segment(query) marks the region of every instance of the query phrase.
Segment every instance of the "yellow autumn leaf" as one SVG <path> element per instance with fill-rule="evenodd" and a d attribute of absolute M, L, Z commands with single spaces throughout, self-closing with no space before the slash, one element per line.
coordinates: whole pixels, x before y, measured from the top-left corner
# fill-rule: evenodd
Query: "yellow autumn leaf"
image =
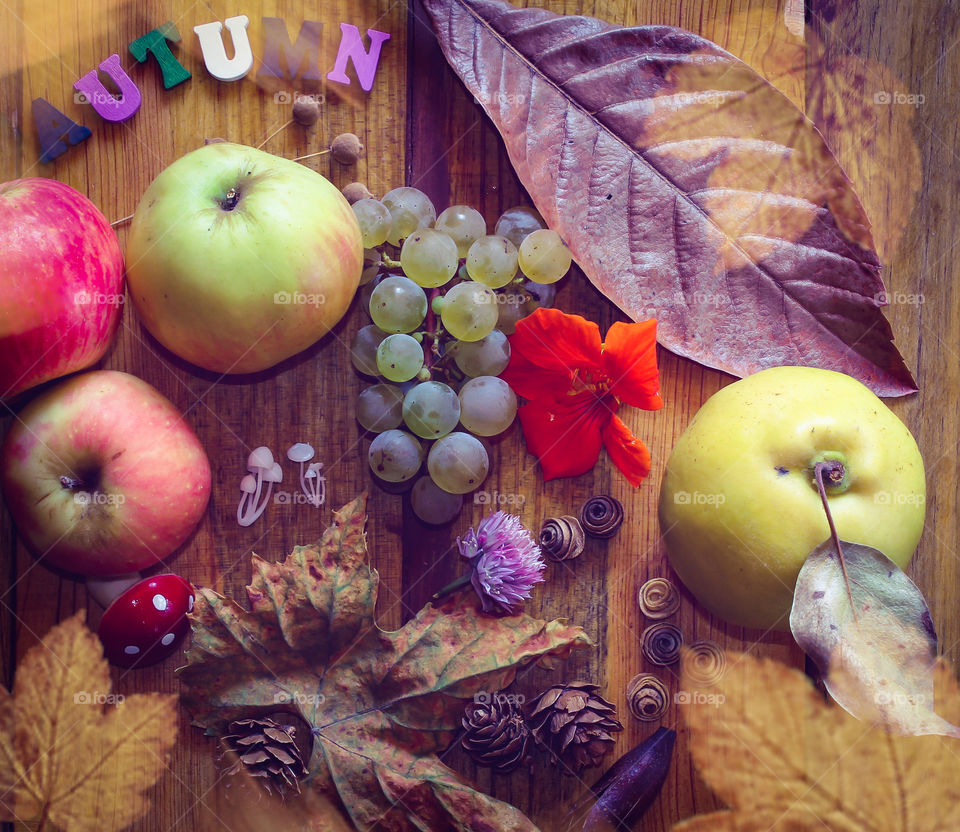
<path fill-rule="evenodd" d="M 960 829 L 960 740 L 939 736 L 896 736 L 854 718 L 838 707 L 827 703 L 802 673 L 774 661 L 728 652 L 726 674 L 715 686 L 699 691 L 685 670 L 683 715 L 690 731 L 690 749 L 700 776 L 732 810 L 693 817 L 674 826 L 673 832 L 792 832 L 836 830 L 847 832 L 943 832 Z M 960 710 L 960 690 L 942 664 L 936 674 L 937 711 L 949 719 Z"/>
<path fill-rule="evenodd" d="M 12 696 L 0 686 L 0 784 L 7 813 L 41 832 L 55 826 L 69 832 L 114 832 L 132 823 L 151 807 L 144 793 L 162 774 L 177 733 L 177 697 L 172 695 L 141 694 L 124 697 L 112 695 L 108 667 L 98 639 L 85 625 L 82 612 L 50 630 L 42 642 L 29 650 L 16 671 Z"/>

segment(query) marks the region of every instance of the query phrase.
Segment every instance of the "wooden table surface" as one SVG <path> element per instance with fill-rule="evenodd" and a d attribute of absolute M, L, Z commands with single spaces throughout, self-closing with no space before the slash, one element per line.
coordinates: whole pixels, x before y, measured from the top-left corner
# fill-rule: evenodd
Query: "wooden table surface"
<path fill-rule="evenodd" d="M 262 16 L 283 16 L 293 36 L 305 18 L 325 22 L 320 67 L 331 71 L 341 21 L 390 33 L 371 93 L 325 84 L 326 101 L 316 130 L 290 126 L 265 142 L 264 149 L 290 158 L 320 150 L 339 132 L 354 131 L 366 144 L 365 158 L 349 169 L 322 157 L 304 161 L 340 185 L 361 179 L 378 195 L 403 183 L 424 188 L 439 207 L 463 201 L 481 210 L 491 225 L 503 209 L 526 201 L 494 129 L 443 61 L 421 8 L 399 0 L 248 0 L 243 3 L 143 0 L 0 0 L 0 177 L 54 176 L 87 194 L 112 221 L 131 214 L 144 188 L 166 165 L 212 136 L 257 146 L 289 118 L 289 105 L 276 100 L 276 91 L 305 89 L 299 80 L 268 89 L 254 77 L 262 52 Z M 884 1 L 857 4 L 824 0 L 743 0 L 540 0 L 554 11 L 594 15 L 619 24 L 658 23 L 682 26 L 710 37 L 766 74 L 816 121 L 858 187 L 876 227 L 888 289 L 897 301 L 888 310 L 898 344 L 920 385 L 920 394 L 890 404 L 918 438 L 928 471 L 928 524 L 910 572 L 929 600 L 946 655 L 960 657 L 957 456 L 960 339 L 956 241 L 960 91 L 959 17 L 951 3 Z M 100 366 L 135 373 L 155 386 L 189 416 L 211 460 L 215 484 L 209 508 L 195 535 L 169 563 L 176 573 L 239 599 L 250 576 L 249 553 L 278 560 L 295 544 L 315 540 L 334 508 L 370 488 L 369 540 L 373 564 L 381 572 L 380 624 L 395 629 L 462 568 L 452 543 L 488 510 L 471 502 L 448 530 L 427 530 L 411 513 L 408 499 L 372 487 L 352 403 L 363 382 L 350 368 L 346 345 L 365 317 L 356 302 L 342 323 L 321 343 L 273 370 L 250 377 L 219 377 L 184 364 L 150 338 L 127 303 L 119 336 Z M 636 590 L 647 577 L 671 575 L 659 538 L 656 508 L 658 487 L 670 449 L 700 405 L 731 378 L 659 350 L 664 409 L 654 414 L 625 409 L 625 420 L 653 451 L 653 473 L 634 491 L 604 457 L 591 473 L 545 485 L 516 428 L 496 444 L 486 491 L 515 496 L 523 521 L 534 529 L 547 517 L 574 512 L 589 495 L 608 492 L 624 502 L 628 520 L 609 543 L 591 541 L 582 557 L 567 567 L 554 566 L 527 611 L 545 617 L 565 616 L 585 627 L 597 644 L 556 670 L 522 673 L 515 690 L 530 696 L 551 680 L 595 680 L 620 707 L 625 728 L 615 750 L 621 754 L 657 728 L 632 719 L 625 710 L 625 684 L 636 672 L 654 670 L 641 658 Z M 80 582 L 61 578 L 36 563 L 20 544 L 6 509 L 0 515 L 0 604 L 3 682 L 9 685 L 16 661 L 54 624 L 82 607 L 95 627 L 101 612 Z M 263 443 L 280 452 L 297 440 L 315 444 L 329 474 L 327 507 L 275 506 L 250 529 L 236 527 L 238 485 L 249 449 Z M 172 763 L 152 793 L 155 808 L 132 829 L 156 831 L 224 829 L 212 744 L 183 717 Z M 563 829 L 563 813 L 585 788 L 541 763 L 533 772 L 491 777 L 455 749 L 445 759 L 456 771 L 527 812 L 545 831 Z M 217 82 L 204 69 L 192 26 L 242 13 L 249 15 L 255 70 L 239 83 Z M 74 98 L 72 83 L 115 51 L 143 93 L 143 106 L 131 121 L 111 126 Z M 683 726 L 672 706 L 662 721 L 680 732 L 675 759 L 664 792 L 638 828 L 653 831 L 718 805 L 693 771 Z M 688 640 L 707 639 L 802 666 L 804 657 L 788 636 L 741 630 L 714 619 L 685 595 L 677 621 Z M 53 163 L 41 166 L 29 102 L 39 95 L 91 130 L 94 136 Z M 156 64 L 135 65 L 126 44 L 169 19 L 175 21 L 184 40 L 174 49 L 194 77 L 171 91 L 163 90 Z M 558 293 L 557 306 L 607 325 L 624 317 L 581 276 L 572 276 Z M 174 658 L 157 667 L 112 675 L 118 692 L 178 691 Z M 3 408 L 0 434 L 13 417 Z M 674 692 L 674 673 L 659 671 Z M 874 103 L 886 91 L 893 103 Z"/>

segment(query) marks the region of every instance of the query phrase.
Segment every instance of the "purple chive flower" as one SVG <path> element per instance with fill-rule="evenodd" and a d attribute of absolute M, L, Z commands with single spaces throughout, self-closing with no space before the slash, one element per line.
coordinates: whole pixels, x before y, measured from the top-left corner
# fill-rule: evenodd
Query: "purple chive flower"
<path fill-rule="evenodd" d="M 519 517 L 500 510 L 480 521 L 476 529 L 470 529 L 458 542 L 459 553 L 471 561 L 473 568 L 470 580 L 482 602 L 483 610 L 488 613 L 513 614 L 525 599 L 529 598 L 533 585 L 544 580 L 542 573 L 545 567 L 540 551 L 531 534 L 520 522 Z"/>

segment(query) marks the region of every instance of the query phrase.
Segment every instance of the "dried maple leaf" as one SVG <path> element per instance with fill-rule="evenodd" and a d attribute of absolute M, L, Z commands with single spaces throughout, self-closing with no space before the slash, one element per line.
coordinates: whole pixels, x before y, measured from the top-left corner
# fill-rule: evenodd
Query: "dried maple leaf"
<path fill-rule="evenodd" d="M 519 9 L 502 0 L 424 0 L 444 55 L 500 131 L 514 169 L 543 217 L 563 236 L 580 266 L 596 287 L 636 321 L 657 317 L 659 342 L 677 353 L 740 376 L 785 363 L 818 366 L 851 374 L 881 395 L 903 395 L 916 389 L 881 311 L 887 300 L 866 214 L 849 180 L 812 123 L 791 102 L 744 63 L 699 35 L 666 26 L 620 27 L 595 18 L 559 15 L 537 8 Z"/>
<path fill-rule="evenodd" d="M 399 631 L 383 632 L 373 622 L 379 575 L 368 564 L 365 535 L 365 496 L 336 512 L 319 545 L 298 547 L 281 563 L 269 563 L 254 555 L 249 612 L 207 588 L 199 590 L 192 620 L 194 636 L 182 677 L 186 687 L 183 698 L 198 724 L 210 734 L 221 734 L 231 719 L 284 706 L 299 713 L 312 727 L 314 742 L 307 785 L 316 791 L 337 792 L 353 823 L 363 830 L 401 831 L 463 829 L 527 832 L 536 829 L 520 811 L 465 786 L 437 757 L 455 738 L 465 702 L 481 691 L 496 691 L 512 683 L 518 667 L 548 657 L 564 657 L 575 647 L 590 644 L 583 630 L 560 621 L 543 622 L 524 615 L 496 618 L 482 615 L 475 596 L 455 596 L 438 607 L 428 604 Z"/>
<path fill-rule="evenodd" d="M 176 696 L 155 694 L 112 696 L 108 666 L 98 638 L 86 628 L 82 611 L 49 631 L 42 643 L 31 648 L 17 668 L 12 695 L 0 686 L 0 769 L 4 791 L 0 799 L 9 814 L 40 832 L 54 826 L 73 832 L 110 832 L 121 829 L 146 813 L 151 803 L 143 793 L 158 780 L 177 735 Z"/>
<path fill-rule="evenodd" d="M 943 736 L 896 736 L 857 720 L 840 708 L 827 704 L 802 673 L 770 660 L 729 653 L 724 678 L 708 689 L 697 689 L 685 669 L 683 714 L 690 731 L 690 748 L 700 776 L 733 810 L 697 816 L 675 825 L 672 832 L 793 832 L 843 830 L 862 832 L 944 832 L 960 828 L 960 742 Z M 960 694 L 950 672 L 941 664 L 937 668 L 935 688 L 943 700 L 942 713 L 949 719 L 960 710 Z"/>

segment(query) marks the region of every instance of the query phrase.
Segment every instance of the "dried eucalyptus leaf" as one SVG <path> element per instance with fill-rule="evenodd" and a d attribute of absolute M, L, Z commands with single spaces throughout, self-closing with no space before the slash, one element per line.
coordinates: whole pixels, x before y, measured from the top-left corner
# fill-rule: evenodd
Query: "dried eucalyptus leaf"
<path fill-rule="evenodd" d="M 899 567 L 878 549 L 841 540 L 843 559 L 849 581 L 848 587 L 834 541 L 830 538 L 810 553 L 798 576 L 790 619 L 791 630 L 799 645 L 812 657 L 824 675 L 825 686 L 837 703 L 858 718 L 885 725 L 894 732 L 913 735 L 934 734 L 960 736 L 960 730 L 934 713 L 934 674 L 937 640 L 930 613 L 920 590 Z"/>
<path fill-rule="evenodd" d="M 671 351 L 742 377 L 771 366 L 794 364 L 823 367 L 851 374 L 882 396 L 905 395 L 917 386 L 893 343 L 893 331 L 881 312 L 886 296 L 868 219 L 852 185 L 812 123 L 791 102 L 743 62 L 696 34 L 665 26 L 620 27 L 592 17 L 555 14 L 539 8 L 518 8 L 502 0 L 423 0 L 445 57 L 499 130 L 515 172 L 548 224 L 564 238 L 581 269 L 600 291 L 636 321 L 658 318 L 657 339 Z"/>

